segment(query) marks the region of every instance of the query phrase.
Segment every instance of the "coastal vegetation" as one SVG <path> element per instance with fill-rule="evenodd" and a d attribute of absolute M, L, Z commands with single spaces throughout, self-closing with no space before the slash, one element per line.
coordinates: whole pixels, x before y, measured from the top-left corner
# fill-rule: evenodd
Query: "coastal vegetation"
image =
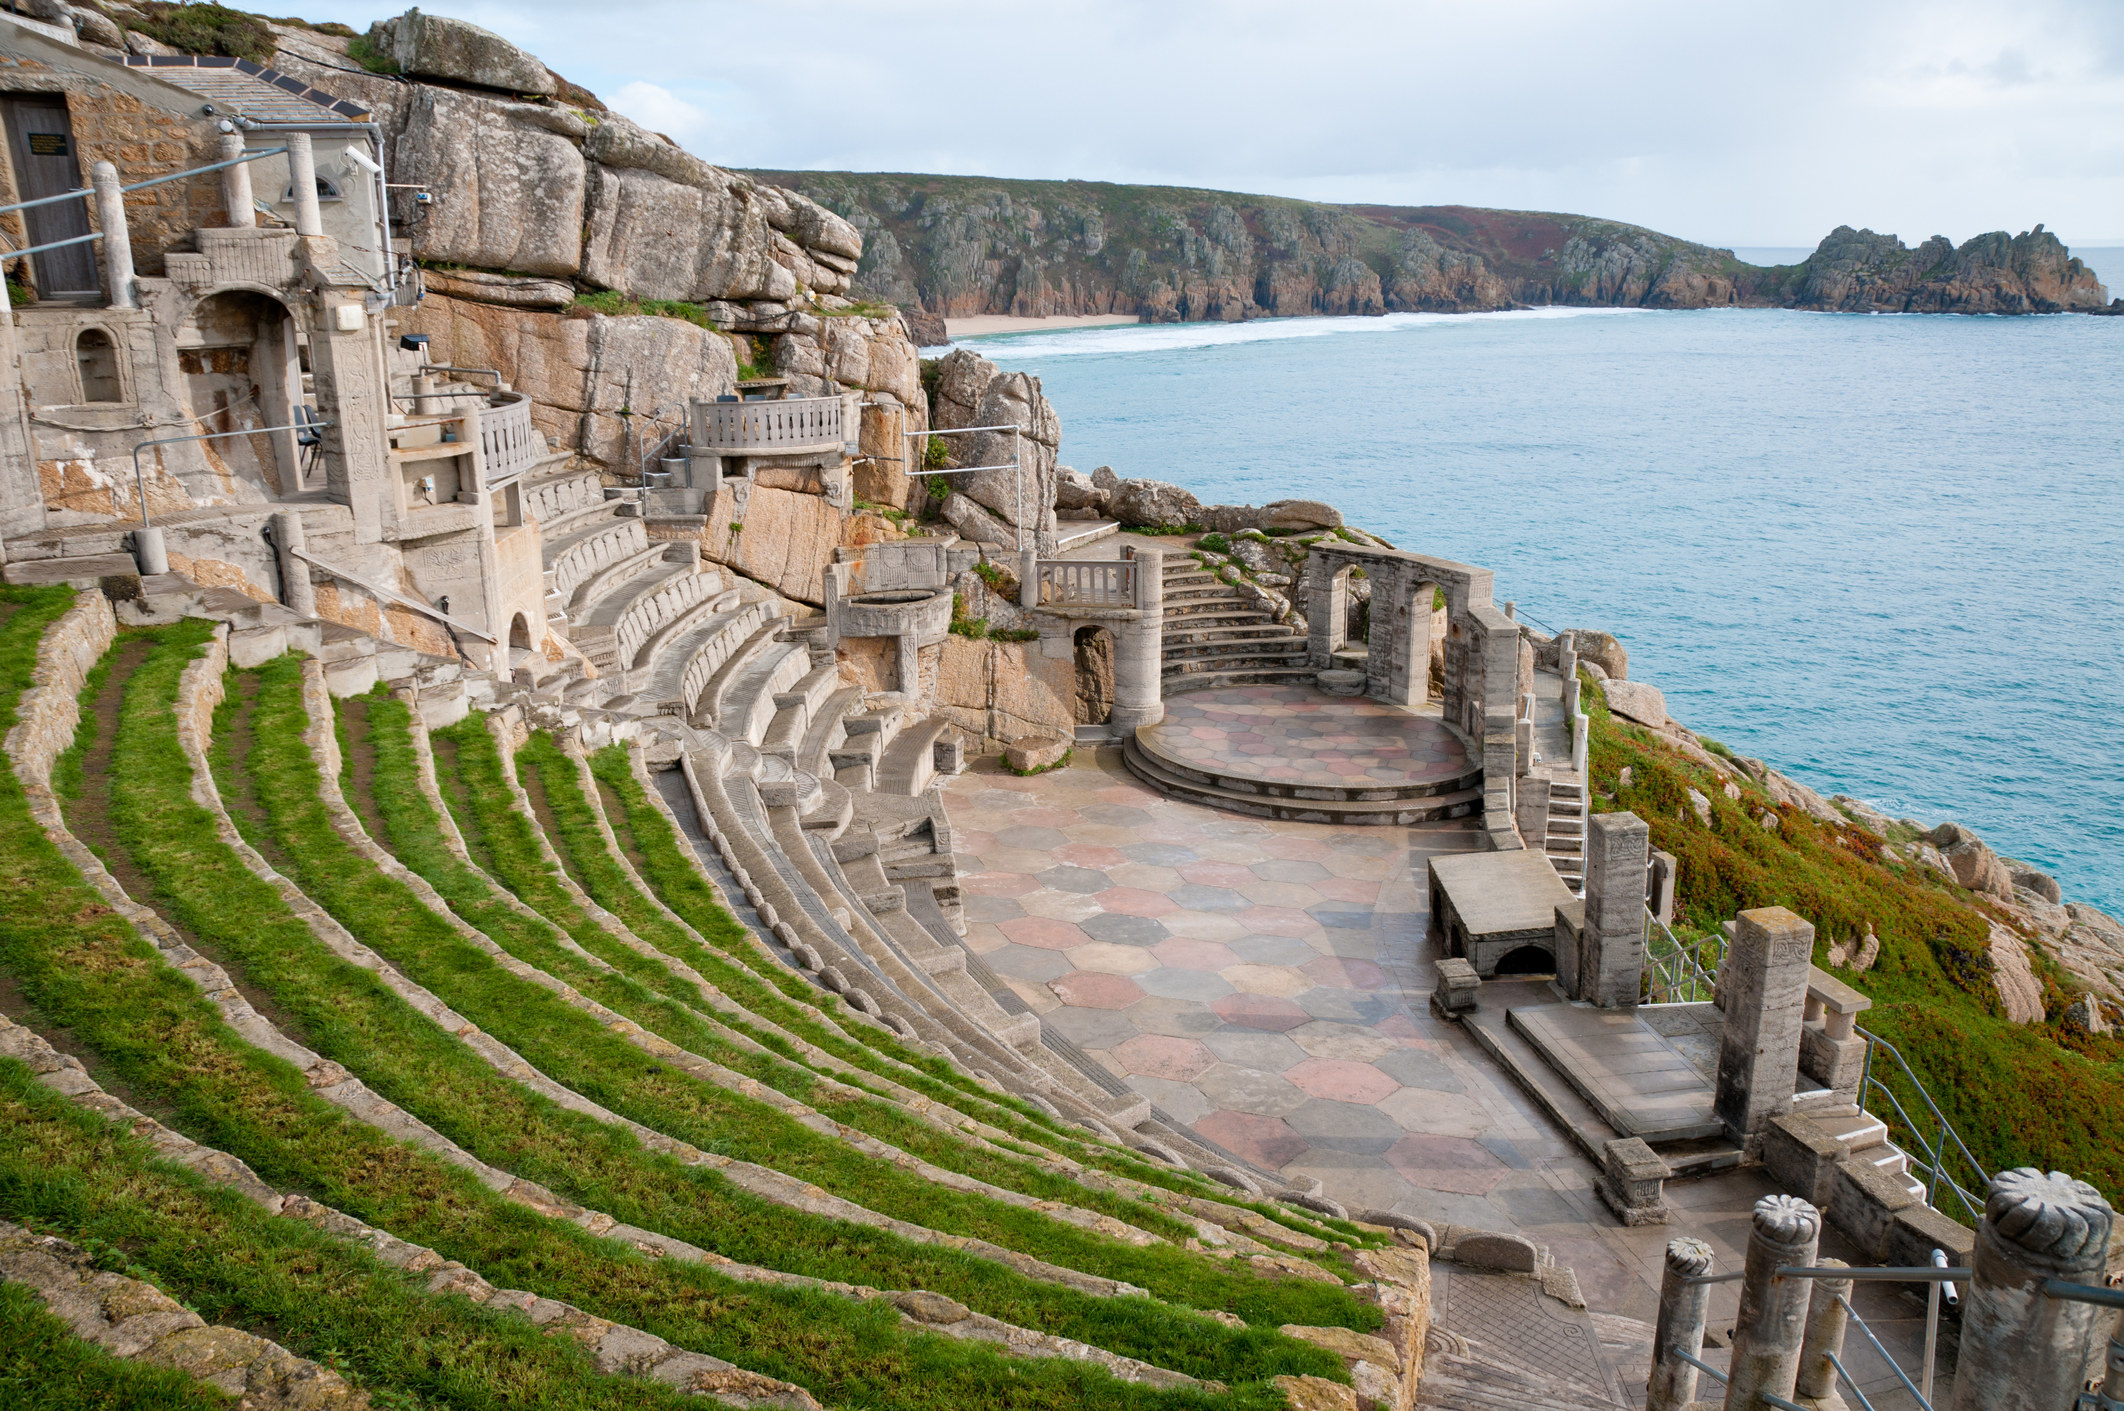
<path fill-rule="evenodd" d="M 1873 1000 L 1861 1024 L 1895 1045 L 1987 1171 L 2029 1164 L 2080 1174 L 2116 1202 L 2124 1197 L 2124 1040 L 2078 1029 L 2065 1016 L 2081 992 L 2069 975 L 2032 945 L 2028 951 L 2043 992 L 2042 1020 L 2013 1024 L 2002 1010 L 1986 941 L 1994 924 L 2015 924 L 2005 909 L 1886 847 L 1894 841 L 1853 822 L 1836 826 L 1774 799 L 1741 767 L 1722 775 L 1682 751 L 1669 737 L 1609 713 L 1597 681 L 1582 676 L 1591 728 L 1589 779 L 1595 812 L 1629 810 L 1649 821 L 1652 846 L 1677 857 L 1677 930 L 1705 934 L 1743 909 L 1782 904 L 1816 927 L 1816 962 Z M 1833 963 L 1832 946 L 1846 957 L 1869 932 L 1878 939 L 1878 958 L 1867 970 Z M 1710 755 L 1730 761 L 1732 752 L 1705 740 Z M 1708 802 L 1708 823 L 1691 795 Z"/>

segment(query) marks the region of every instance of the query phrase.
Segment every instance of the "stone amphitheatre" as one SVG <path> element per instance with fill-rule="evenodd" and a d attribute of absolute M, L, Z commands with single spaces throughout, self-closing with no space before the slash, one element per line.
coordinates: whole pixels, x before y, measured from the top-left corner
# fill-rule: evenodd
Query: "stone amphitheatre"
<path fill-rule="evenodd" d="M 1885 1110 L 1860 942 L 1783 906 L 1751 905 L 1699 937 L 1676 911 L 1683 872 L 1610 769 L 1614 739 L 1704 756 L 1733 807 L 1847 834 L 1867 820 L 1680 731 L 1605 633 L 1535 632 L 1478 568 L 1381 542 L 1328 505 L 1204 506 L 1180 486 L 1060 465 L 1062 426 L 1034 380 L 962 351 L 924 363 L 896 309 L 858 300 L 864 232 L 806 197 L 706 164 L 482 29 L 416 10 L 367 32 L 240 17 L 269 60 L 178 48 L 146 8 L 49 2 L 1 13 L 11 317 L 0 321 L 0 728 L 0 1391 L 19 1406 L 527 1406 L 1469 1408 L 1918 1405 L 1889 1356 L 1956 1408 L 2124 1405 L 2110 1205 L 2088 1180 L 1949 1160 L 1947 1137 Z M 2110 1028 L 2124 945 L 2049 889 L 2090 1042 Z M 1931 888 L 2034 907 L 2031 878 L 1961 835 L 1906 846 Z"/>

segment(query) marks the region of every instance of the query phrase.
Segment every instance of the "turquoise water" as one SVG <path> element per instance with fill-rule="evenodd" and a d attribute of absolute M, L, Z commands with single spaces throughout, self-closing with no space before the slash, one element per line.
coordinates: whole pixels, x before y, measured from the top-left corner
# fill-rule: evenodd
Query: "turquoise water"
<path fill-rule="evenodd" d="M 1063 419 L 1063 462 L 1183 483 L 1209 503 L 1319 497 L 1400 546 L 1494 568 L 1498 593 L 1542 625 L 1610 629 L 1629 646 L 1632 676 L 1662 687 L 1675 717 L 1820 789 L 1864 796 L 1898 816 L 1965 821 L 2001 851 L 2055 872 L 2070 898 L 2124 913 L 2124 585 L 2124 318 L 1875 316 L 1756 311 L 1539 310 L 1519 313 L 1124 327 L 971 340 L 1002 365 L 1037 372 Z"/>

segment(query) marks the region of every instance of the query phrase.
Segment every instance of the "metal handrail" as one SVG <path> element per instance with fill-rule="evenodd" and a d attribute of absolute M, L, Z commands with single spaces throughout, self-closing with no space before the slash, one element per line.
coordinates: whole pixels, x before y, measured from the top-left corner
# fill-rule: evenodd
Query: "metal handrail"
<path fill-rule="evenodd" d="M 1708 944 L 1723 945 L 1723 937 L 1706 937 L 1698 941 L 1683 942 L 1647 908 L 1646 913 L 1646 946 L 1648 1003 L 1700 1003 L 1715 999 L 1716 967 L 1707 972 L 1697 955 L 1698 948 Z M 1665 942 L 1664 952 L 1660 946 L 1661 937 Z"/>
<path fill-rule="evenodd" d="M 1906 1375 L 1847 1297 L 1839 1295 L 1836 1301 L 1865 1335 L 1868 1340 L 1924 1411 L 1934 1411 L 1930 1401 Z M 1856 1391 L 1855 1379 L 1851 1379 L 1833 1353 L 1828 1353 L 1831 1362 Z"/>
<path fill-rule="evenodd" d="M 911 476 L 942 474 L 964 474 L 982 471 L 1010 469 L 1014 472 L 1014 501 L 1016 513 L 1017 546 L 1021 552 L 1025 549 L 1024 477 L 1022 462 L 1022 428 L 1014 424 L 935 429 L 902 433 L 903 441 L 919 437 L 925 439 L 934 436 L 1009 432 L 1012 437 L 1012 461 L 988 466 L 940 468 L 935 470 L 914 470 L 903 472 Z"/>
<path fill-rule="evenodd" d="M 1977 1160 L 1899 1051 L 1890 1043 L 1860 1026 L 1853 1030 L 1868 1043 L 1859 1086 L 1861 1108 L 1869 1107 L 1868 1097 L 1876 1091 L 1893 1110 L 1904 1131 L 1909 1133 L 1910 1146 L 1925 1159 L 1927 1204 L 1939 1209 L 1936 1195 L 1941 1184 L 1953 1192 L 1971 1221 L 1981 1220 L 1984 1200 L 1948 1173 L 1949 1141 L 1969 1170 L 1977 1174 L 1977 1186 L 1988 1186 L 1991 1174 Z M 1895 1092 L 1875 1073 L 1874 1050 L 1886 1051 L 1929 1113 L 1934 1134 L 1929 1143 L 1920 1124 L 1912 1118 Z"/>
<path fill-rule="evenodd" d="M 168 174 L 119 188 L 121 194 L 133 192 L 164 183 L 203 174 L 285 153 L 289 148 L 281 146 L 206 166 Z M 78 199 L 89 199 L 95 195 L 94 187 L 85 187 L 51 196 L 0 206 L 0 214 Z M 30 250 L 10 252 L 10 254 L 28 254 Z"/>

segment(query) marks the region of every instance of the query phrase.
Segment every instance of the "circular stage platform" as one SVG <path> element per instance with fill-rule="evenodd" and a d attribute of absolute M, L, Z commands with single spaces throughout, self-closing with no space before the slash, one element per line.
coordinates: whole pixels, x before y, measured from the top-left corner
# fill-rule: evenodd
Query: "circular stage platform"
<path fill-rule="evenodd" d="M 1167 701 L 1164 721 L 1140 729 L 1125 743 L 1124 758 L 1130 770 L 1162 791 L 1238 812 L 1302 821 L 1401 824 L 1471 815 L 1481 808 L 1481 769 L 1461 740 L 1435 715 L 1385 704 L 1368 698 L 1330 696 L 1310 685 L 1251 685 L 1192 692 Z"/>

